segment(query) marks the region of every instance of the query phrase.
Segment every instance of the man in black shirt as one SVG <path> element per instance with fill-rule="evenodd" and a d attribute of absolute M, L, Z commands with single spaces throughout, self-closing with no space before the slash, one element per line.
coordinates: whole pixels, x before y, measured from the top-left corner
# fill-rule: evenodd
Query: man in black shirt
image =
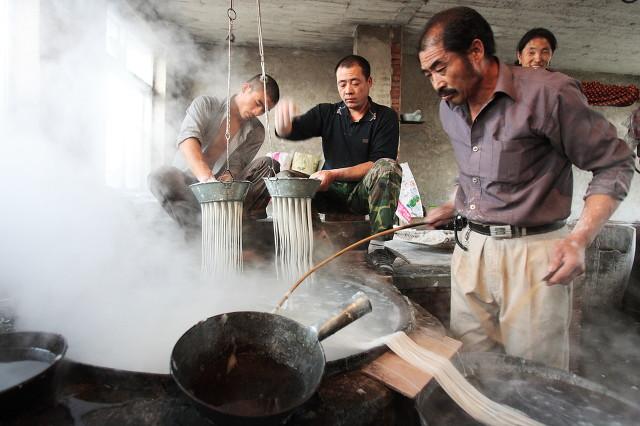
<path fill-rule="evenodd" d="M 295 116 L 295 109 L 291 101 L 281 101 L 281 105 L 276 109 L 276 131 L 278 136 L 291 140 L 302 140 L 322 136 L 322 145 L 325 161 L 323 169 L 310 176 L 323 181 L 313 203 L 321 210 L 344 210 L 358 214 L 369 214 L 372 234 L 392 228 L 401 185 L 401 170 L 396 161 L 399 136 L 399 127 L 397 115 L 391 108 L 374 103 L 368 95 L 373 82 L 370 73 L 370 65 L 365 58 L 355 55 L 349 55 L 339 60 L 335 70 L 338 89 L 342 102 L 334 104 L 324 103 L 316 106 L 304 114 Z M 384 246 L 384 239 L 371 240 L 366 258 L 368 263 L 382 273 L 389 275 L 393 272 L 392 265 L 394 257 Z"/>

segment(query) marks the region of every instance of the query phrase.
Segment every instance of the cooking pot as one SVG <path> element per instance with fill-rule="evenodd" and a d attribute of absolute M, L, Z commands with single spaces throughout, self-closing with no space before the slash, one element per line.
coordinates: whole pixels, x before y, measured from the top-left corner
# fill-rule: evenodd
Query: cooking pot
<path fill-rule="evenodd" d="M 45 404 L 55 402 L 55 375 L 61 360 L 66 352 L 67 344 L 64 338 L 58 334 L 39 332 L 11 332 L 0 334 L 0 407 L 0 417 L 22 409 L 34 403 Z"/>
<path fill-rule="evenodd" d="M 364 293 L 359 293 L 342 311 L 319 326 L 308 327 L 284 316 L 262 312 L 234 312 L 217 315 L 195 325 L 180 338 L 173 349 L 170 368 L 172 377 L 183 392 L 209 417 L 224 424 L 261 424 L 281 422 L 314 394 L 322 379 L 325 366 L 325 355 L 320 341 L 371 311 L 371 303 Z"/>

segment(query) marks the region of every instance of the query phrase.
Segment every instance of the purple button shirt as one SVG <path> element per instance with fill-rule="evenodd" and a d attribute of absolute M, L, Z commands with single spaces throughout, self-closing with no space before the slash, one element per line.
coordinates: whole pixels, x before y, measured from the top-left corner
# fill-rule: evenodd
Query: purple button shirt
<path fill-rule="evenodd" d="M 459 169 L 456 207 L 462 215 L 475 222 L 487 224 L 506 224 L 522 226 L 538 226 L 565 219 L 570 215 L 573 185 L 572 164 L 594 173 L 585 195 L 607 194 L 621 201 L 628 192 L 633 172 L 633 156 L 629 148 L 617 135 L 615 128 L 600 114 L 589 107 L 577 81 L 561 73 L 539 69 L 516 67 L 499 64 L 499 76 L 492 98 L 472 123 L 467 105 L 455 106 L 443 100 L 440 105 L 440 116 L 443 127 L 450 137 Z"/>

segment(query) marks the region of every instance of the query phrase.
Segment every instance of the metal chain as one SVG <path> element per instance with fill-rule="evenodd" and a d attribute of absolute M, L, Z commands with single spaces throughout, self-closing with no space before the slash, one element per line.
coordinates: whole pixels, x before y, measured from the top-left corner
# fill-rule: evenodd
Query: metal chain
<path fill-rule="evenodd" d="M 228 19 L 228 68 L 227 91 L 226 114 L 226 129 L 225 133 L 226 145 L 226 170 L 230 175 L 229 162 L 229 146 L 231 137 L 230 130 L 230 119 L 231 121 L 230 113 L 231 91 L 231 44 L 235 38 L 232 33 L 233 25 L 233 21 L 236 19 L 237 15 L 233 7 L 233 0 L 230 0 L 230 6 L 227 11 Z"/>
<path fill-rule="evenodd" d="M 261 66 L 261 76 L 263 84 L 266 131 L 268 140 L 268 145 L 271 152 L 271 173 L 275 176 L 274 154 L 275 154 L 274 148 L 271 136 L 269 118 L 269 109 L 267 100 L 266 75 L 265 68 L 264 53 L 262 32 L 261 17 L 261 11 L 260 0 L 256 0 L 257 8 L 258 34 L 258 39 L 259 51 Z"/>

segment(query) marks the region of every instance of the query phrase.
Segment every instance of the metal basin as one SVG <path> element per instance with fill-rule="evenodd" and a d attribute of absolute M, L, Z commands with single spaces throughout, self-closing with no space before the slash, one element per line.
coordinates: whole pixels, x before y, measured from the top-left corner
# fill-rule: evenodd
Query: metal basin
<path fill-rule="evenodd" d="M 640 413 L 640 408 L 637 404 L 622 397 L 597 384 L 565 371 L 552 368 L 520 358 L 494 353 L 462 353 L 453 360 L 457 367 L 474 386 L 488 397 L 522 411 L 534 419 L 547 425 L 570 426 L 578 424 L 583 425 L 600 425 L 604 424 L 627 425 L 637 424 Z M 436 425 L 475 425 L 479 424 L 457 406 L 433 379 L 418 396 L 416 403 L 423 424 Z"/>
<path fill-rule="evenodd" d="M 189 186 L 200 203 L 227 201 L 243 201 L 249 189 L 251 182 L 247 181 L 217 182 L 196 183 Z"/>
<path fill-rule="evenodd" d="M 0 334 L 0 408 L 0 421 L 4 415 L 33 404 L 45 405 L 54 402 L 56 388 L 55 377 L 58 366 L 67 349 L 67 343 L 63 336 L 57 334 L 41 332 L 10 332 Z"/>
<path fill-rule="evenodd" d="M 269 177 L 264 179 L 266 185 L 271 197 L 311 198 L 315 195 L 321 183 L 321 181 L 317 179 L 290 177 Z"/>

